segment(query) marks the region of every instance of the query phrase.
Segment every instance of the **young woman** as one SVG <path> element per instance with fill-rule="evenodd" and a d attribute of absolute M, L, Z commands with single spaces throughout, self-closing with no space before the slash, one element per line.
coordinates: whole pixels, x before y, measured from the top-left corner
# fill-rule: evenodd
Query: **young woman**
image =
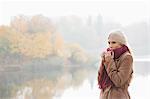
<path fill-rule="evenodd" d="M 129 96 L 128 88 L 130 83 L 131 77 L 132 79 L 133 68 L 132 63 L 133 65 L 133 58 L 129 49 L 127 45 L 125 37 L 122 32 L 118 31 L 114 31 L 109 34 L 108 40 L 109 48 L 105 51 L 102 54 L 102 60 L 98 73 L 98 81 L 99 87 L 101 90 L 100 99 L 130 99 L 130 94 Z"/>

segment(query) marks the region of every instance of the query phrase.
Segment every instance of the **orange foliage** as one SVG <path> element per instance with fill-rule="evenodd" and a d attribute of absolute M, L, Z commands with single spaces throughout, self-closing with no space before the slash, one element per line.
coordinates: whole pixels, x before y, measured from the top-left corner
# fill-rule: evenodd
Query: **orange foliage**
<path fill-rule="evenodd" d="M 42 33 L 32 34 L 33 35 L 29 34 L 23 34 L 19 33 L 15 32 L 17 33 L 13 33 L 10 38 L 9 40 L 11 41 L 11 46 L 12 52 L 18 52 L 26 56 L 34 57 L 34 58 L 38 57 L 43 58 L 52 53 L 52 45 L 50 41 L 50 34 L 51 34 L 50 32 L 46 33 Z"/>

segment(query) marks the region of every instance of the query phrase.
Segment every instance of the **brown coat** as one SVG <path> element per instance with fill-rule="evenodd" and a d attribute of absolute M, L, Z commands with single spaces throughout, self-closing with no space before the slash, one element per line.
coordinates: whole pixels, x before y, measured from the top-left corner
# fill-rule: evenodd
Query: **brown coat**
<path fill-rule="evenodd" d="M 120 58 L 114 61 L 113 59 L 109 60 L 111 61 L 105 65 L 106 70 L 108 74 L 108 75 L 114 84 L 114 86 L 107 87 L 104 91 L 101 91 L 100 99 L 130 99 L 130 96 L 128 92 L 128 88 L 130 81 L 132 77 L 133 68 L 132 63 L 133 65 L 133 59 L 130 53 L 128 52 L 124 53 L 121 57 L 120 55 Z"/>

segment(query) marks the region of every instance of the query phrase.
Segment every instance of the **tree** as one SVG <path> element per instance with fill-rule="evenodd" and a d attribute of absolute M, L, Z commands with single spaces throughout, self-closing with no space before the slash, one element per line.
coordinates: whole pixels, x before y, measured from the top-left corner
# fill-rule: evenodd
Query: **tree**
<path fill-rule="evenodd" d="M 23 33 L 28 32 L 28 27 L 29 29 L 28 25 L 29 27 L 29 21 L 27 17 L 22 15 L 14 17 L 11 21 L 10 26 L 18 32 Z"/>

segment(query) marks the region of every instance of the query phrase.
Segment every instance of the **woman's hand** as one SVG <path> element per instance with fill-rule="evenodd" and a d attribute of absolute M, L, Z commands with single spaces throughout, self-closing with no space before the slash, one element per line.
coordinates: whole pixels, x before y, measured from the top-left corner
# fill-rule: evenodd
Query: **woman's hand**
<path fill-rule="evenodd" d="M 109 52 L 106 52 L 104 56 L 105 58 L 105 62 L 108 63 L 112 58 L 113 60 L 113 54 L 115 54 L 111 51 L 107 51 Z"/>

